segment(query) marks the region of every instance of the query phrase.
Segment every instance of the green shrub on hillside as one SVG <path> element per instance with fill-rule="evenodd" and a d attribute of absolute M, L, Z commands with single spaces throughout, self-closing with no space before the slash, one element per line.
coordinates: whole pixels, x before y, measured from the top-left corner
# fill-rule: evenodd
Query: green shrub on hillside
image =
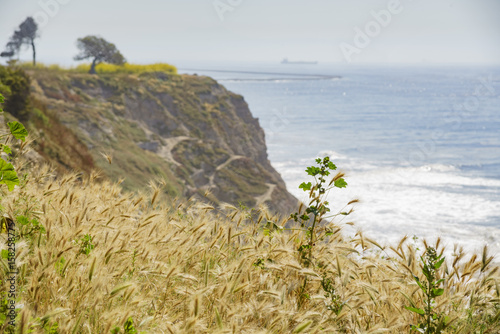
<path fill-rule="evenodd" d="M 5 98 L 5 108 L 8 112 L 21 121 L 25 121 L 29 119 L 30 97 L 30 78 L 21 68 L 0 66 L 0 94 L 3 94 Z"/>

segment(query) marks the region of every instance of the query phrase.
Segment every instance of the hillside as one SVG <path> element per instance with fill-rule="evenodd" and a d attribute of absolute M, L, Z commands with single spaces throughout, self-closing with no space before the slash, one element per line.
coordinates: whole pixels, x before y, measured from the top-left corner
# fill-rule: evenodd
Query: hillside
<path fill-rule="evenodd" d="M 257 119 L 253 117 L 243 97 L 230 92 L 211 78 L 158 72 L 137 74 L 117 73 L 96 75 L 42 68 L 29 70 L 32 96 L 38 107 L 34 119 L 54 118 L 68 129 L 85 146 L 92 158 L 92 163 L 113 180 L 123 179 L 123 188 L 130 190 L 144 189 L 152 178 L 162 178 L 167 194 L 207 200 L 214 204 L 229 203 L 235 205 L 242 204 L 249 207 L 265 204 L 273 210 L 288 214 L 295 208 L 297 201 L 287 190 L 282 179 L 268 161 L 264 133 Z M 71 157 L 52 153 L 65 143 L 47 139 L 50 127 L 38 133 L 38 152 L 46 158 L 54 160 L 59 164 L 70 166 Z M 111 165 L 102 153 L 112 157 Z"/>
<path fill-rule="evenodd" d="M 359 231 L 354 235 L 344 235 L 343 228 L 353 222 L 343 222 L 357 200 L 351 201 L 336 213 L 330 211 L 325 193 L 347 187 L 344 175 L 328 157 L 316 160 L 317 166 L 307 167 L 304 177 L 315 181 L 300 184 L 313 200 L 292 215 L 294 223 L 261 207 L 255 210 L 243 207 L 225 206 L 220 209 L 195 199 L 176 199 L 161 190 L 162 186 L 182 185 L 182 178 L 173 173 L 209 163 L 197 152 L 203 152 L 205 135 L 195 138 L 182 133 L 164 138 L 161 130 L 144 135 L 148 141 L 136 141 L 137 131 L 130 133 L 129 142 L 145 152 L 143 157 L 158 157 L 174 166 L 171 177 L 150 182 L 151 189 L 132 193 L 96 172 L 56 172 L 46 164 L 30 164 L 35 158 L 23 154 L 29 146 L 12 122 L 2 144 L 10 143 L 8 160 L 13 166 L 4 161 L 0 186 L 1 228 L 0 237 L 0 332 L 59 334 L 66 333 L 340 333 L 498 333 L 500 329 L 500 268 L 486 245 L 480 253 L 467 253 L 456 244 L 452 250 L 439 239 L 434 242 L 403 237 L 398 245 L 382 245 Z M 105 117 L 107 110 L 91 107 L 105 103 L 83 92 L 68 91 L 75 100 L 73 104 L 47 87 L 65 87 L 56 79 L 33 82 L 36 96 L 30 101 L 17 98 L 19 90 L 9 90 L 8 111 L 37 128 L 40 153 L 58 158 L 60 170 L 79 163 L 89 168 L 103 158 L 93 152 L 103 148 L 121 154 L 113 144 L 120 137 L 123 124 L 134 124 L 132 115 Z M 228 166 L 245 180 L 244 172 L 254 164 L 232 165 L 249 159 L 235 155 L 230 143 L 222 141 L 233 154 L 213 167 L 215 176 L 207 181 L 216 183 Z M 65 123 L 54 115 L 69 113 L 66 109 L 73 105 L 86 115 L 78 117 L 75 110 Z M 136 129 L 154 129 L 161 121 L 146 126 L 136 114 Z M 74 135 L 71 129 L 76 121 L 85 135 Z M 160 146 L 172 148 L 170 155 L 157 155 Z M 227 95 L 232 95 L 208 78 L 199 78 L 212 83 Z M 94 84 L 96 97 L 107 90 Z M 194 142 L 199 151 L 179 144 Z M 183 125 L 189 130 L 191 118 L 185 116 Z M 106 145 L 95 147 L 97 134 Z M 214 149 L 212 156 L 219 157 L 221 149 Z M 9 191 L 5 185 L 14 181 L 19 178 Z M 168 138 L 181 138 L 167 145 Z M 259 124 L 250 116 L 247 123 Z M 121 97 L 128 102 L 129 91 Z M 32 115 L 21 112 L 32 108 Z M 87 114 L 94 115 L 91 125 Z M 87 102 L 76 97 L 90 97 Z"/>

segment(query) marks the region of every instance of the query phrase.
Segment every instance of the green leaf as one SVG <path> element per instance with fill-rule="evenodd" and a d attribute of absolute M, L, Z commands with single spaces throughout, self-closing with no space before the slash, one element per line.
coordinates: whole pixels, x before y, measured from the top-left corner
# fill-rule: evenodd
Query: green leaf
<path fill-rule="evenodd" d="M 425 287 L 421 284 L 420 279 L 416 276 L 415 275 L 413 276 L 415 280 L 419 286 L 424 292 L 425 294 L 426 290 Z"/>
<path fill-rule="evenodd" d="M 4 104 L 2 103 L 4 103 L 4 98 L 2 94 L 0 94 L 0 103 Z"/>
<path fill-rule="evenodd" d="M 12 164 L 6 162 L 2 159 L 0 159 L 0 184 L 6 184 L 10 192 L 14 189 L 15 185 L 19 185 L 20 183 L 19 179 L 15 170 Z"/>
<path fill-rule="evenodd" d="M 24 141 L 28 133 L 24 126 L 20 123 L 16 121 L 12 122 L 9 122 L 8 125 L 10 129 L 12 135 L 17 139 Z"/>
<path fill-rule="evenodd" d="M 332 164 L 334 163 L 330 161 L 328 164 L 328 168 L 332 170 L 336 170 L 337 168 L 335 164 Z"/>
<path fill-rule="evenodd" d="M 3 145 L 3 151 L 8 154 L 11 154 L 12 152 L 11 148 L 9 146 L 5 145 Z"/>
<path fill-rule="evenodd" d="M 346 181 L 342 178 L 337 179 L 334 183 L 335 187 L 341 188 L 345 188 L 347 185 Z"/>
<path fill-rule="evenodd" d="M 444 282 L 444 279 L 440 279 L 433 284 L 436 286 L 437 286 L 443 282 Z"/>
<path fill-rule="evenodd" d="M 320 173 L 321 171 L 321 169 L 317 167 L 311 166 L 312 167 L 307 167 L 306 171 L 308 175 L 314 176 Z"/>
<path fill-rule="evenodd" d="M 418 326 L 412 325 L 411 324 L 411 329 L 416 331 L 420 333 L 425 333 L 425 329 L 420 327 L 424 325 L 420 324 Z"/>
<path fill-rule="evenodd" d="M 425 311 L 419 308 L 416 308 L 405 306 L 406 309 L 410 311 L 414 312 L 421 315 L 425 315 Z"/>
<path fill-rule="evenodd" d="M 1 258 L 6 259 L 8 259 L 9 255 L 8 257 L 8 250 L 3 249 L 2 251 L 1 249 Z"/>
<path fill-rule="evenodd" d="M 214 306 L 216 318 L 216 322 L 218 327 L 220 328 L 218 329 L 223 329 L 223 322 L 221 317 L 218 311 L 217 307 Z"/>
<path fill-rule="evenodd" d="M 442 258 L 436 263 L 435 263 L 434 267 L 435 269 L 439 269 L 440 267 L 443 263 L 445 259 L 444 257 Z"/>
<path fill-rule="evenodd" d="M 444 291 L 444 289 L 440 288 L 436 289 L 432 289 L 432 293 L 433 297 L 435 297 L 443 295 Z"/>
<path fill-rule="evenodd" d="M 134 328 L 133 321 L 133 320 L 130 316 L 125 323 L 124 326 L 124 333 L 127 334 L 136 334 L 137 332 L 138 331 Z"/>
<path fill-rule="evenodd" d="M 17 222 L 21 225 L 28 225 L 30 222 L 28 218 L 24 216 L 17 216 L 16 218 Z"/>
<path fill-rule="evenodd" d="M 430 271 L 428 266 L 426 265 L 428 264 L 425 264 L 422 270 L 422 271 L 427 279 L 430 280 L 432 275 L 431 271 Z"/>
<path fill-rule="evenodd" d="M 299 189 L 304 189 L 302 190 L 307 191 L 311 189 L 312 185 L 312 183 L 310 182 L 307 183 L 303 182 L 303 183 L 299 185 Z"/>

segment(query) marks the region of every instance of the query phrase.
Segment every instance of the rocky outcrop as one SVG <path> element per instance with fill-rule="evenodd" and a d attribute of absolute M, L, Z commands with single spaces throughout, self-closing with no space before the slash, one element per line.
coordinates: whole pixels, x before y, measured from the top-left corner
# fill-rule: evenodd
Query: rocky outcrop
<path fill-rule="evenodd" d="M 287 190 L 281 177 L 271 165 L 268 159 L 264 133 L 257 119 L 253 117 L 243 97 L 228 91 L 210 77 L 181 75 L 168 75 L 164 73 L 147 73 L 140 75 L 117 74 L 95 75 L 66 72 L 32 71 L 32 89 L 34 97 L 45 104 L 51 113 L 57 115 L 60 122 L 70 128 L 87 147 L 99 167 L 110 177 L 116 179 L 124 178 L 124 187 L 130 189 L 137 189 L 146 185 L 151 178 L 161 177 L 166 184 L 166 191 L 172 194 L 198 198 L 218 204 L 227 203 L 235 205 L 241 203 L 250 207 L 265 204 L 275 211 L 287 214 L 296 208 L 297 201 Z M 102 153 L 113 156 L 112 164 L 102 157 Z"/>

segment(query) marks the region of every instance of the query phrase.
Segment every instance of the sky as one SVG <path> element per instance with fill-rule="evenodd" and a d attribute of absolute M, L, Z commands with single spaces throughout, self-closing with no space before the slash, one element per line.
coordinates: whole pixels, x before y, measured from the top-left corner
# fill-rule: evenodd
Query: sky
<path fill-rule="evenodd" d="M 136 63 L 168 62 L 175 64 L 179 62 L 221 62 L 230 61 L 253 62 L 278 62 L 283 59 L 353 64 L 361 63 L 412 64 L 433 63 L 461 63 L 500 64 L 500 0 L 241 0 L 0 0 L 0 49 L 7 43 L 13 32 L 26 17 L 33 16 L 39 25 L 40 37 L 36 40 L 38 60 L 45 63 L 56 63 L 67 66 L 77 64 L 72 58 L 77 54 L 76 39 L 89 35 L 98 35 L 115 44 L 129 62 Z M 31 52 L 26 48 L 21 54 L 21 60 L 30 61 Z"/>

